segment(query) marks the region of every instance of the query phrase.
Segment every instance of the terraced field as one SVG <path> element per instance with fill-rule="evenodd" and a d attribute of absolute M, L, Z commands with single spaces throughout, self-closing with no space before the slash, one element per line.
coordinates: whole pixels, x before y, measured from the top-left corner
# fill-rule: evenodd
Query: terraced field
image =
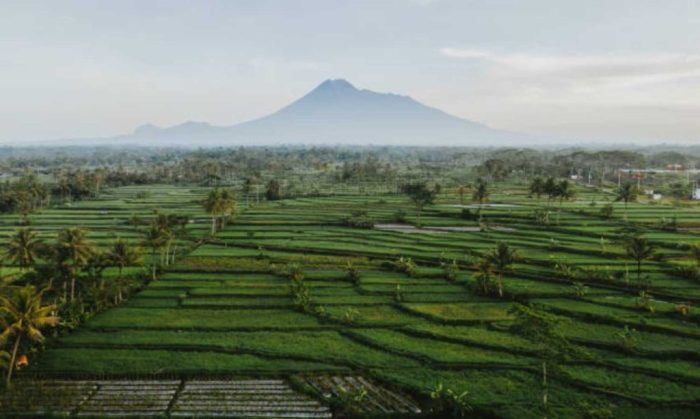
<path fill-rule="evenodd" d="M 360 212 L 377 224 L 415 224 L 413 206 L 402 195 L 345 195 L 266 202 L 246 209 L 211 240 L 196 242 L 207 235 L 208 225 L 195 201 L 202 189 L 152 189 L 160 207 L 191 213 L 196 221 L 189 226 L 192 249 L 159 279 L 121 306 L 99 314 L 76 331 L 51 341 L 41 358 L 25 375 L 47 378 L 185 379 L 179 401 L 165 410 L 173 415 L 198 403 L 201 378 L 227 380 L 254 377 L 278 383 L 291 377 L 295 388 L 330 405 L 346 396 L 322 377 L 366 377 L 367 385 L 351 380 L 343 385 L 371 393 L 359 398 L 363 414 L 394 409 L 406 416 L 430 409 L 429 393 L 439 383 L 458 392 L 467 391 L 474 413 L 506 418 L 565 417 L 605 417 L 606 411 L 619 418 L 689 417 L 700 411 L 700 318 L 695 307 L 700 301 L 700 284 L 673 274 L 674 268 L 688 263 L 686 244 L 699 242 L 700 208 L 643 203 L 629 204 L 627 219 L 644 230 L 660 255 L 641 266 L 650 284 L 637 283 L 634 262 L 627 257 L 622 246 L 623 204 L 615 204 L 615 214 L 609 220 L 598 215 L 599 207 L 613 198 L 605 192 L 581 190 L 577 201 L 552 204 L 552 225 L 535 224 L 532 213 L 548 203 L 525 197 L 524 188 L 514 185 L 492 196 L 492 202 L 505 205 L 482 208 L 483 223 L 464 217 L 454 198 L 444 195 L 421 216 L 422 230 L 350 228 L 344 219 Z M 511 332 L 510 308 L 515 301 L 539 303 L 548 311 L 568 319 L 562 333 L 578 347 L 592 354 L 590 360 L 562 362 L 550 372 L 548 413 L 542 410 L 540 359 L 535 344 Z M 135 189 L 123 188 L 112 192 L 113 200 L 97 201 L 43 212 L 36 221 L 48 235 L 58 225 L 48 219 L 84 220 L 98 243 L 116 234 L 127 238 L 129 230 L 120 226 L 133 213 L 147 217 L 154 204 L 129 201 Z M 507 242 L 521 257 L 504 276 L 504 295 L 483 296 L 475 291 L 474 260 L 501 242 Z M 292 263 L 301 266 L 314 311 L 299 311 L 290 293 L 288 271 Z M 582 297 L 560 270 L 562 263 L 579 272 L 587 291 Z M 396 271 L 389 263 L 409 256 L 419 265 L 414 275 Z M 626 326 L 635 329 L 637 344 L 632 352 L 621 343 L 619 336 Z M 644 287 L 650 291 L 654 312 L 638 307 L 638 292 Z M 226 391 L 217 392 L 210 404 L 221 404 L 221 412 L 233 412 Z M 455 260 L 461 269 L 451 280 L 439 263 Z M 676 231 L 660 229 L 657 222 L 663 218 L 677 218 Z M 391 409 L 377 399 L 390 390 L 397 394 Z M 359 280 L 351 280 L 344 267 L 349 262 L 359 269 Z M 676 310 L 680 302 L 691 305 L 687 316 Z M 7 218 L 4 231 L 12 230 Z"/>

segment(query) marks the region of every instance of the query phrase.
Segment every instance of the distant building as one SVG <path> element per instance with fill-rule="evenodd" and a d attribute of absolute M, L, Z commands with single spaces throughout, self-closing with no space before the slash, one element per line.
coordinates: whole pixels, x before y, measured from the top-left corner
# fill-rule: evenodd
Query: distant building
<path fill-rule="evenodd" d="M 662 196 L 662 194 L 657 192 L 654 192 L 652 195 L 652 199 L 655 200 L 661 200 Z"/>
<path fill-rule="evenodd" d="M 700 200 L 700 188 L 698 188 L 696 187 L 693 193 L 693 199 L 696 200 Z"/>

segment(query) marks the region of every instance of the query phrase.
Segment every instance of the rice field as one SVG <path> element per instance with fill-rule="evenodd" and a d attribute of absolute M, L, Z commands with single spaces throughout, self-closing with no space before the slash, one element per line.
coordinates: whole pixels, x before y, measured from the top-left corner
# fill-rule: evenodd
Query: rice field
<path fill-rule="evenodd" d="M 282 412 L 300 412 L 296 417 L 329 417 L 332 410 L 354 398 L 355 415 L 419 416 L 432 407 L 431 392 L 439 384 L 458 393 L 465 392 L 475 415 L 504 418 L 575 417 L 690 417 L 700 412 L 700 283 L 674 274 L 674 268 L 689 264 L 687 245 L 700 242 L 700 207 L 632 202 L 626 212 L 619 202 L 611 218 L 600 217 L 598 208 L 614 199 L 609 191 L 581 189 L 575 202 L 552 203 L 552 223 L 544 226 L 533 221 L 533 213 L 549 204 L 527 197 L 523 186 L 508 184 L 492 195 L 491 205 L 481 208 L 482 222 L 464 217 L 456 197 L 444 194 L 423 212 L 419 229 L 413 206 L 403 195 L 338 195 L 329 197 L 290 199 L 243 207 L 227 227 L 208 240 L 209 220 L 198 202 L 208 189 L 195 187 L 152 186 L 147 201 L 134 198 L 139 187 L 113 188 L 100 200 L 57 207 L 32 215 L 32 226 L 48 238 L 63 225 L 84 225 L 97 246 L 106 246 L 117 237 L 138 242 L 139 234 L 126 222 L 131 216 L 152 217 L 154 209 L 193 216 L 182 245 L 188 251 L 158 279 L 120 306 L 98 314 L 73 332 L 51 339 L 42 355 L 25 371 L 23 379 L 64 380 L 71 395 L 61 413 L 88 414 L 165 412 L 173 417 L 199 411 L 208 416 L 267 415 L 283 417 Z M 535 344 L 511 332 L 513 302 L 532 302 L 567 320 L 561 332 L 577 347 L 594 355 L 588 360 L 564 360 L 550 370 L 548 409 L 542 407 L 541 361 Z M 501 241 L 518 250 L 519 261 L 503 275 L 503 296 L 478 294 L 473 262 Z M 657 256 L 642 265 L 643 284 L 636 280 L 636 264 L 624 253 L 623 228 L 634 223 L 655 246 Z M 289 268 L 300 266 L 314 310 L 300 311 L 290 293 Z M 358 211 L 383 228 L 350 228 L 345 220 Z M 122 395 L 131 384 L 139 382 L 137 391 L 149 402 L 124 404 Z M 583 296 L 561 272 L 562 264 L 581 273 L 576 279 L 587 289 Z M 271 390 L 250 401 L 235 391 L 248 385 Z M 393 269 L 393 261 L 410 257 L 418 267 L 410 274 Z M 632 351 L 622 343 L 620 334 L 626 327 L 634 329 L 636 344 Z M 16 218 L 0 217 L 0 236 L 13 232 Z M 652 311 L 638 305 L 639 290 L 648 289 Z M 441 263 L 454 261 L 460 267 L 454 278 L 448 278 Z M 661 229 L 660 219 L 677 219 L 676 230 Z M 345 267 L 349 262 L 359 270 L 359 278 L 350 278 Z M 691 308 L 685 316 L 676 309 L 683 302 Z M 221 383 L 213 392 L 211 382 Z"/>

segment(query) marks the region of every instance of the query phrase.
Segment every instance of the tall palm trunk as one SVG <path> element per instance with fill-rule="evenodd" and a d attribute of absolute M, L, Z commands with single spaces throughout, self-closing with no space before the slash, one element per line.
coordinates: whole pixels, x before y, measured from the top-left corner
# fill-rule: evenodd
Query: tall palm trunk
<path fill-rule="evenodd" d="M 123 291 L 121 286 L 122 284 L 122 274 L 123 266 L 119 264 L 118 269 L 118 285 L 119 283 L 118 291 L 117 295 L 118 303 L 121 303 L 123 300 Z"/>
<path fill-rule="evenodd" d="M 548 392 L 547 371 L 547 365 L 546 361 L 543 361 L 542 367 L 543 379 L 543 404 L 545 409 L 547 409 L 548 401 Z"/>
<path fill-rule="evenodd" d="M 154 247 L 153 246 L 151 262 L 152 264 L 152 280 L 155 281 L 156 279 L 156 248 Z"/>
<path fill-rule="evenodd" d="M 18 334 L 14 345 L 13 350 L 11 355 L 10 364 L 8 367 L 8 369 L 6 377 L 6 388 L 9 387 L 12 375 L 16 360 L 18 350 L 21 338 L 21 335 Z"/>
<path fill-rule="evenodd" d="M 176 240 L 171 253 L 171 264 L 175 264 L 176 260 L 177 245 L 177 241 Z"/>
<path fill-rule="evenodd" d="M 639 282 L 641 278 L 641 267 L 642 263 L 641 259 L 637 261 L 637 281 Z"/>
<path fill-rule="evenodd" d="M 214 235 L 216 231 L 216 217 L 212 216 L 211 234 L 212 235 Z"/>
<path fill-rule="evenodd" d="M 71 271 L 71 283 L 70 296 L 70 300 L 71 302 L 74 301 L 75 295 L 76 275 L 76 274 L 72 269 Z"/>

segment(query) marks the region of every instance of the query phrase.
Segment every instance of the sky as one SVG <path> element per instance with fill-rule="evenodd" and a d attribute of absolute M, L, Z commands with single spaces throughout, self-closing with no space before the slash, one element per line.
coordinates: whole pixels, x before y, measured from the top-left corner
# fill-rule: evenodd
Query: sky
<path fill-rule="evenodd" d="M 188 121 L 204 121 L 217 125 L 230 125 L 272 113 L 330 78 L 345 78 L 360 88 L 403 94 L 457 116 L 506 130 L 581 141 L 659 143 L 700 143 L 700 0 L 347 0 L 232 0 L 224 1 L 140 0 L 64 1 L 0 0 L 0 144 L 22 144 L 51 139 L 108 136 L 127 133 L 146 122 L 165 127 Z"/>

